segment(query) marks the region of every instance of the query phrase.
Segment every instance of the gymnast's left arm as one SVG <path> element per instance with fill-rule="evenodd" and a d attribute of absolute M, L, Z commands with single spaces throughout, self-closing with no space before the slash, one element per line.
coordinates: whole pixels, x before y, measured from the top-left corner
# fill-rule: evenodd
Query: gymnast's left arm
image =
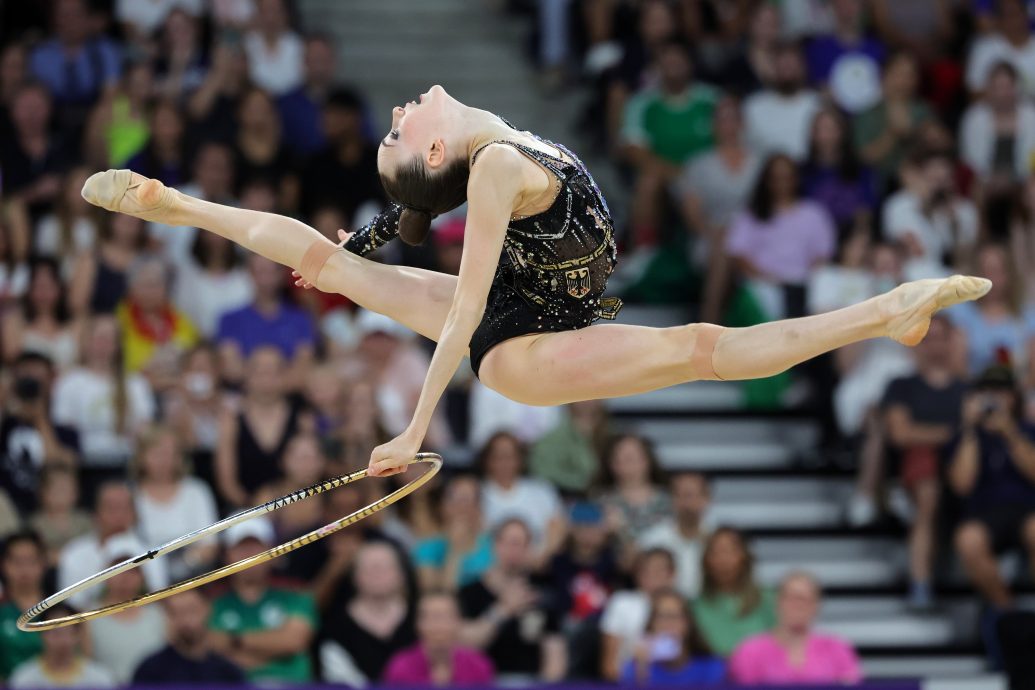
<path fill-rule="evenodd" d="M 467 226 L 456 291 L 429 368 L 411 423 L 399 437 L 372 450 L 369 471 L 372 476 L 385 476 L 400 472 L 419 450 L 438 402 L 465 354 L 473 335 L 483 316 L 489 292 L 502 249 L 508 223 L 522 190 L 524 177 L 517 154 L 509 148 L 489 146 L 479 158 L 477 167 L 473 167 L 468 184 L 468 203 Z"/>

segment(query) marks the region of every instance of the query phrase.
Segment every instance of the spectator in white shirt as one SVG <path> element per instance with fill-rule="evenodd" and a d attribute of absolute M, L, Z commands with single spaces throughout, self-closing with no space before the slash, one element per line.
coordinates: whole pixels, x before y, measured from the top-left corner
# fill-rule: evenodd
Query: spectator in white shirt
<path fill-rule="evenodd" d="M 1029 29 L 1029 19 L 1025 3 L 1020 0 L 998 0 L 998 31 L 988 33 L 978 38 L 974 43 L 967 60 L 965 75 L 966 84 L 969 90 L 976 93 L 987 87 L 991 71 L 997 63 L 1005 61 L 1013 65 L 1019 74 L 1023 91 L 1029 95 L 1035 95 L 1035 39 Z"/>
<path fill-rule="evenodd" d="M 117 556 L 129 552 L 142 555 L 152 543 L 146 546 L 135 533 L 136 518 L 132 494 L 128 485 L 124 482 L 113 481 L 103 484 L 98 488 L 95 503 L 93 531 L 68 543 L 61 551 L 57 572 L 57 585 L 62 589 L 102 570 Z M 148 590 L 153 591 L 168 584 L 167 565 L 163 559 L 152 559 L 141 567 Z M 100 593 L 98 588 L 92 588 L 77 593 L 68 599 L 72 605 L 81 608 L 93 605 Z"/>
<path fill-rule="evenodd" d="M 283 0 L 260 0 L 257 5 L 256 29 L 245 37 L 245 50 L 248 57 L 251 78 L 255 84 L 275 97 L 282 95 L 298 87 L 303 82 L 304 42 L 290 27 L 288 12 Z"/>
<path fill-rule="evenodd" d="M 785 154 L 798 162 L 803 161 L 808 153 L 809 132 L 813 118 L 820 106 L 820 99 L 816 92 L 806 87 L 805 63 L 799 47 L 793 44 L 784 44 L 777 49 L 772 87 L 755 93 L 745 101 L 744 111 L 749 145 L 762 157 L 777 153 Z"/>
<path fill-rule="evenodd" d="M 476 379 L 471 384 L 468 408 L 470 413 L 467 443 L 475 447 L 481 446 L 496 432 L 502 430 L 508 431 L 525 443 L 533 443 L 538 440 L 559 422 L 561 415 L 561 407 L 525 405 L 514 401 L 489 388 Z"/>
<path fill-rule="evenodd" d="M 147 545 L 158 545 L 216 522 L 218 518 L 215 500 L 211 488 L 201 480 L 190 476 L 179 437 L 169 428 L 160 427 L 153 430 L 143 439 L 132 468 L 136 481 L 135 502 L 139 520 L 139 533 Z M 210 539 L 201 541 L 165 557 L 172 577 L 182 579 L 213 561 L 216 556 L 217 543 Z"/>
<path fill-rule="evenodd" d="M 123 367 L 118 324 L 112 316 L 96 316 L 86 327 L 82 365 L 66 372 L 58 380 L 53 391 L 53 415 L 55 422 L 75 428 L 79 435 L 84 474 L 83 478 L 87 494 L 100 478 L 122 472 L 133 453 L 136 432 L 155 418 L 155 406 L 152 391 L 146 379 L 138 374 L 126 374 Z"/>
<path fill-rule="evenodd" d="M 161 606 L 143 606 L 126 609 L 88 622 L 92 649 L 91 656 L 111 672 L 119 684 L 128 684 L 138 664 L 162 647 L 165 641 L 165 616 Z M 103 594 L 100 600 L 102 606 L 116 605 L 146 593 L 146 585 L 140 569 L 133 569 L 116 575 L 102 585 Z M 123 543 L 115 550 L 106 548 L 109 559 L 105 566 L 112 566 L 139 555 L 138 551 L 131 550 L 133 545 Z"/>
<path fill-rule="evenodd" d="M 985 188 L 991 192 L 1008 190 L 1017 182 L 1026 178 L 1030 172 L 1035 154 L 1035 106 L 1020 99 L 1018 85 L 1019 73 L 1010 62 L 1002 61 L 991 67 L 982 99 L 972 104 L 964 114 L 960 129 L 960 146 L 962 159 L 977 174 Z"/>
<path fill-rule="evenodd" d="M 476 461 L 482 475 L 482 505 L 486 528 L 491 531 L 511 518 L 520 518 L 531 532 L 539 563 L 545 563 L 562 544 L 565 529 L 560 500 L 556 488 L 544 481 L 526 476 L 527 469 L 527 453 L 525 445 L 513 435 L 505 431 L 494 434 L 481 448 Z"/>
<path fill-rule="evenodd" d="M 905 269 L 905 280 L 947 275 L 950 266 L 959 270 L 964 260 L 970 256 L 978 231 L 978 213 L 973 203 L 958 194 L 954 187 L 954 168 L 952 159 L 946 152 L 918 150 L 911 154 L 902 169 L 903 188 L 888 199 L 883 210 L 883 230 L 886 237 L 905 246 L 908 258 Z"/>
<path fill-rule="evenodd" d="M 709 531 L 707 514 L 711 499 L 711 489 L 708 479 L 699 472 L 690 471 L 673 475 L 669 482 L 672 499 L 673 516 L 650 528 L 639 537 L 638 544 L 641 549 L 662 548 L 672 553 L 675 563 L 675 587 L 684 597 L 693 598 L 699 594 L 701 585 L 701 559 L 704 539 Z"/>

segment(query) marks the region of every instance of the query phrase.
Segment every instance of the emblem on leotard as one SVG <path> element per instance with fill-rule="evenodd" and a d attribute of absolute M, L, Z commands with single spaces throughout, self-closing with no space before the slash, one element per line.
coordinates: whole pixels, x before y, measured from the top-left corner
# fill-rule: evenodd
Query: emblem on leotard
<path fill-rule="evenodd" d="M 590 274 L 588 268 L 583 267 L 565 272 L 567 291 L 571 296 L 580 299 L 587 295 L 590 290 Z"/>

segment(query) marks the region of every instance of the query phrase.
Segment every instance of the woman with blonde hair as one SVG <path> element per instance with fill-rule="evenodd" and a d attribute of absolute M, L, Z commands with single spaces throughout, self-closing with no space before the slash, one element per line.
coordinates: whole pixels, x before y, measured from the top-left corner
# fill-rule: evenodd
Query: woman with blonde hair
<path fill-rule="evenodd" d="M 144 543 L 154 546 L 214 523 L 218 518 L 215 500 L 211 489 L 202 481 L 190 475 L 190 469 L 178 435 L 169 427 L 157 426 L 145 434 L 131 466 L 131 473 L 135 481 L 135 500 L 138 517 L 138 528 Z M 187 576 L 213 560 L 216 555 L 217 543 L 213 540 L 203 540 L 188 548 L 168 555 L 171 576 L 177 579 Z"/>

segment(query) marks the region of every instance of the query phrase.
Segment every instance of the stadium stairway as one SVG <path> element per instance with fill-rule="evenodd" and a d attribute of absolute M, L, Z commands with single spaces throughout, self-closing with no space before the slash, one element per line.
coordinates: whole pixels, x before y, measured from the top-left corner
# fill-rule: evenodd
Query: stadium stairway
<path fill-rule="evenodd" d="M 979 604 L 956 566 L 944 576 L 935 610 L 916 614 L 906 606 L 906 554 L 904 533 L 892 527 L 851 530 L 844 526 L 844 510 L 855 479 L 852 470 L 815 464 L 815 454 L 820 432 L 816 420 L 795 412 L 757 412 L 744 410 L 736 383 L 702 382 L 609 402 L 611 412 L 622 427 L 639 431 L 654 440 L 661 463 L 669 470 L 694 469 L 707 472 L 713 479 L 713 523 L 740 527 L 752 535 L 759 579 L 770 586 L 794 568 L 815 573 L 826 591 L 820 627 L 850 639 L 860 650 L 867 676 L 877 678 L 921 677 L 972 681 L 977 688 L 985 666 L 976 634 Z M 621 321 L 666 327 L 682 322 L 680 311 L 628 305 Z M 1016 570 L 1020 563 L 1006 564 Z"/>
<path fill-rule="evenodd" d="M 304 28 L 331 33 L 339 40 L 339 64 L 344 80 L 358 85 L 370 101 L 376 116 L 387 123 L 392 107 L 415 98 L 433 84 L 440 83 L 458 98 L 503 115 L 518 125 L 535 122 L 543 137 L 565 139 L 568 120 L 564 99 L 545 98 L 538 91 L 535 71 L 521 53 L 526 27 L 503 14 L 492 0 L 317 0 L 303 0 L 299 3 Z"/>

